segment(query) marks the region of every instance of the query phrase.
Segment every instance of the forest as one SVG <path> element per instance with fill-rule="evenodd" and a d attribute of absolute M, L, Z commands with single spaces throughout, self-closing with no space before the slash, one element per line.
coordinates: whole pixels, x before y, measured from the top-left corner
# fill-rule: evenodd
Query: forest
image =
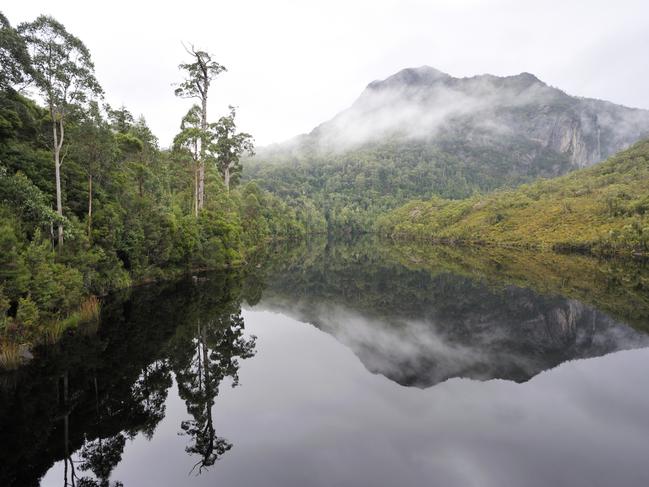
<path fill-rule="evenodd" d="M 221 117 L 208 118 L 207 105 L 211 82 L 225 69 L 209 53 L 188 47 L 186 61 L 180 65 L 175 95 L 187 99 L 187 115 L 178 121 L 178 133 L 171 148 L 162 148 L 143 116 L 135 116 L 125 106 L 113 107 L 106 103 L 100 81 L 95 76 L 91 54 L 81 40 L 52 17 L 44 16 L 15 27 L 0 13 L 0 318 L 0 338 L 6 355 L 21 353 L 13 344 L 28 343 L 59 335 L 67 328 L 96 317 L 100 305 L 97 296 L 138 283 L 174 277 L 192 270 L 238 266 L 269 239 L 296 239 L 324 229 L 324 221 L 309 200 L 282 200 L 252 183 L 240 184 L 241 156 L 255 151 L 252 135 L 237 131 L 235 107 Z"/>
<path fill-rule="evenodd" d="M 520 138 L 501 137 L 497 144 L 476 144 L 453 134 L 438 140 L 404 139 L 396 134 L 378 143 L 372 142 L 344 151 L 319 147 L 316 143 L 299 143 L 294 147 L 265 148 L 246 164 L 242 177 L 283 198 L 312 200 L 323 213 L 329 233 L 335 235 L 359 235 L 374 230 L 377 217 L 415 198 L 428 198 L 436 196 L 452 199 L 459 199 L 489 192 L 502 187 L 513 187 L 550 174 L 554 171 L 567 172 L 570 168 L 568 158 L 549 150 L 543 151 L 534 160 L 534 164 L 525 163 L 522 154 L 535 148 Z"/>
<path fill-rule="evenodd" d="M 513 189 L 505 189 L 460 200 L 451 200 L 437 197 L 424 201 L 413 201 L 379 218 L 377 226 L 380 233 L 396 240 L 413 240 L 459 244 L 483 244 L 526 247 L 540 249 L 583 252 L 601 255 L 647 255 L 649 247 L 649 140 L 643 140 L 603 162 L 558 178 L 542 180 Z"/>

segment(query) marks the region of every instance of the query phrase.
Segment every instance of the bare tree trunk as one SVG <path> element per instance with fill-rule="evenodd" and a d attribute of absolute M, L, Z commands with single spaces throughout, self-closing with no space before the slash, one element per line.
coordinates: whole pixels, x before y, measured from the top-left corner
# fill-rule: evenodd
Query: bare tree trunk
<path fill-rule="evenodd" d="M 89 194 L 88 207 L 88 236 L 89 240 L 91 238 L 92 216 L 92 183 L 93 181 L 92 174 L 89 174 L 88 179 L 88 190 Z"/>
<path fill-rule="evenodd" d="M 205 162 L 206 142 L 203 137 L 200 142 L 200 151 L 199 174 L 198 199 L 198 208 L 202 209 L 204 205 L 205 187 Z M 201 130 L 205 133 L 207 129 L 207 92 L 201 99 L 202 104 L 201 111 Z"/>
<path fill-rule="evenodd" d="M 50 110 L 53 126 L 54 157 L 55 169 L 56 200 L 57 208 L 57 214 L 61 217 L 63 216 L 60 167 L 61 167 L 60 153 L 63 142 L 64 133 L 63 130 L 63 123 L 62 118 L 59 122 L 60 136 L 57 132 L 57 123 L 54 116 L 54 111 Z M 58 223 L 58 241 L 59 251 L 63 246 L 63 227 L 61 222 Z"/>
<path fill-rule="evenodd" d="M 198 166 L 199 165 L 195 164 L 194 171 L 194 186 L 193 190 L 194 194 L 194 214 L 196 218 L 198 215 L 198 178 Z"/>

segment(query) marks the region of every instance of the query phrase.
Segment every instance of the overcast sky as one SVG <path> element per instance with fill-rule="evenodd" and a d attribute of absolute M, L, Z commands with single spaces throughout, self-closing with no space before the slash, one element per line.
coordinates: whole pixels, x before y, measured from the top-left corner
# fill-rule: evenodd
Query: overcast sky
<path fill-rule="evenodd" d="M 649 108 L 649 2 L 645 0 L 383 0 L 257 0 L 148 2 L 113 0 L 109 2 L 74 1 L 4 0 L 0 8 L 14 25 L 43 13 L 53 15 L 90 48 L 108 103 L 127 106 L 135 115 L 143 114 L 163 145 L 168 146 L 191 102 L 174 97 L 172 84 L 182 79 L 176 65 L 188 59 L 180 41 L 192 43 L 210 52 L 229 69 L 212 86 L 209 118 L 214 119 L 225 113 L 228 103 L 239 107 L 239 127 L 253 134 L 259 145 L 278 142 L 307 131 L 351 104 L 369 82 L 387 77 L 402 68 L 429 65 L 458 77 L 486 73 L 506 75 L 527 71 L 571 94 L 599 98 L 634 107 Z"/>

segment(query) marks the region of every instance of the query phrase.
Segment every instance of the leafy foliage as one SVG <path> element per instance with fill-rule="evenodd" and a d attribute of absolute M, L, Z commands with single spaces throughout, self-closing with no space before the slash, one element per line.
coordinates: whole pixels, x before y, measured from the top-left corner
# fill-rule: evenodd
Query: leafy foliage
<path fill-rule="evenodd" d="M 540 181 L 512 190 L 502 190 L 486 196 L 477 196 L 458 201 L 435 198 L 425 201 L 413 201 L 383 217 L 378 224 L 381 233 L 396 239 L 414 239 L 457 242 L 470 242 L 550 248 L 561 250 L 580 250 L 598 253 L 648 253 L 649 246 L 649 140 L 645 140 L 595 166 L 558 178 Z"/>
<path fill-rule="evenodd" d="M 264 188 L 284 198 L 308 197 L 322 210 L 331 233 L 347 235 L 363 233 L 373 229 L 376 218 L 383 213 L 399 206 L 414 198 L 428 198 L 435 196 L 453 199 L 464 198 L 503 187 L 514 186 L 530 181 L 539 176 L 550 174 L 557 166 L 568 168 L 568 160 L 549 151 L 539 154 L 532 165 L 523 164 L 518 156 L 524 149 L 521 142 L 503 137 L 498 145 L 479 147 L 460 140 L 448 141 L 404 140 L 397 136 L 347 151 L 323 150 L 317 146 L 302 145 L 288 152 L 283 149 L 261 151 L 257 157 L 247 162 L 243 175 L 244 180 L 254 180 Z"/>
<path fill-rule="evenodd" d="M 13 85 L 25 83 L 33 74 L 33 70 L 31 64 L 24 40 L 19 34 L 11 25 L 7 18 L 0 11 L 0 90 L 10 89 Z"/>
<path fill-rule="evenodd" d="M 227 192 L 217 162 L 227 159 L 231 170 L 238 171 L 240 152 L 252 150 L 250 135 L 234 132 L 234 111 L 220 120 L 213 138 L 215 157 L 205 167 L 206 182 L 204 206 L 199 210 L 196 200 L 196 167 L 205 137 L 199 107 L 192 108 L 181 124 L 181 133 L 172 149 L 162 150 L 143 117 L 134 117 L 125 107 L 101 106 L 95 97 L 101 94 L 88 48 L 52 17 L 42 16 L 13 30 L 4 17 L 0 15 L 0 60 L 3 64 L 3 80 L 0 89 L 0 286 L 2 293 L 0 347 L 11 340 L 37 342 L 41 333 L 52 332 L 63 323 L 77 323 L 81 314 L 77 309 L 86 296 L 100 296 L 133 283 L 168 278 L 196 269 L 232 267 L 242 264 L 253 249 L 272 239 L 295 239 L 324 226 L 308 200 L 288 203 L 250 183 Z M 200 52 L 196 52 L 196 64 L 182 66 L 192 77 L 198 68 L 207 83 L 224 69 Z M 13 89 L 28 76 L 33 76 L 47 106 L 42 106 Z M 180 95 L 195 96 L 188 82 L 180 86 Z M 66 246 L 57 243 L 56 227 L 64 229 Z M 52 147 L 61 151 L 55 171 L 52 162 Z"/>

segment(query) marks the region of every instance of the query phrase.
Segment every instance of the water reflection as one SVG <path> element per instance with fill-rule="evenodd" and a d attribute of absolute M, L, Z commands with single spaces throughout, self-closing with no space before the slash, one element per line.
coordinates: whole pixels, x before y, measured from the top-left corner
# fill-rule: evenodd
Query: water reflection
<path fill-rule="evenodd" d="M 63 485 L 122 485 L 117 481 L 109 482 L 113 468 L 120 462 L 126 440 L 141 434 L 151 439 L 165 414 L 165 402 L 174 377 L 188 414 L 178 425 L 179 431 L 190 439 L 185 451 L 196 459 L 195 468 L 198 472 L 211 465 L 232 446 L 228 440 L 217 435 L 212 420 L 212 406 L 223 381 L 228 378 L 233 387 L 238 384 L 239 360 L 250 358 L 255 354 L 255 337 L 245 337 L 241 310 L 241 277 L 234 274 L 220 274 L 204 279 L 137 289 L 108 300 L 102 312 L 102 322 L 98 333 L 86 335 L 80 332 L 66 337 L 54 348 L 39 350 L 36 360 L 14 375 L 5 377 L 0 400 L 0 458 L 0 485 L 38 486 L 38 480 L 56 460 L 63 460 Z"/>
<path fill-rule="evenodd" d="M 568 360 L 600 356 L 614 351 L 649 346 L 649 336 L 578 301 L 559 297 L 543 297 L 529 290 L 510 286 L 496 290 L 457 275 L 444 273 L 433 275 L 422 273 L 417 275 L 416 286 L 392 286 L 387 297 L 385 291 L 391 282 L 399 282 L 398 268 L 386 266 L 374 276 L 375 288 L 364 287 L 360 293 L 350 291 L 348 281 L 335 274 L 317 272 L 317 279 L 327 281 L 331 287 L 310 287 L 305 284 L 297 284 L 291 276 L 285 282 L 275 278 L 260 305 L 315 325 L 352 349 L 369 371 L 381 374 L 402 385 L 426 388 L 453 377 L 462 377 L 480 380 L 501 379 L 524 382 L 541 372 Z M 352 266 L 346 269 L 351 277 L 363 271 Z M 295 284 L 303 290 L 295 300 Z M 311 276 L 302 274 L 304 280 L 311 280 Z M 408 302 L 407 309 L 398 303 Z"/>
<path fill-rule="evenodd" d="M 319 249 L 319 257 L 296 269 L 290 267 L 269 277 L 260 305 L 315 325 L 352 349 L 370 372 L 381 374 L 402 385 L 426 388 L 452 377 L 461 377 L 484 380 L 497 378 L 523 382 L 541 372 L 568 360 L 600 356 L 620 350 L 649 346 L 649 336 L 645 332 L 649 320 L 649 274 L 646 267 L 635 262 L 603 262 L 585 258 L 507 251 L 504 255 L 497 250 L 465 251 L 434 246 L 432 256 L 430 247 L 377 246 L 375 242 L 362 241 L 354 245 L 326 244 Z M 600 303 L 634 324 L 635 329 L 620 319 L 596 309 Z M 566 297 L 562 294 L 590 297 L 590 303 Z M 544 270 L 542 274 L 534 273 L 534 265 Z"/>
<path fill-rule="evenodd" d="M 216 435 L 213 424 L 212 407 L 221 383 L 226 377 L 232 379 L 232 387 L 239 384 L 238 376 L 239 360 L 255 356 L 255 337 L 246 338 L 243 334 L 244 330 L 243 320 L 238 308 L 221 310 L 216 317 L 209 317 L 206 321 L 197 316 L 195 330 L 192 337 L 183 337 L 179 340 L 174 340 L 171 358 L 172 367 L 175 372 L 180 397 L 184 400 L 191 419 L 183 420 L 181 426 L 183 432 L 191 438 L 191 442 L 186 448 L 186 452 L 199 458 L 192 470 L 198 469 L 199 474 L 205 468 L 213 465 L 217 459 L 233 446 L 229 441 Z"/>
<path fill-rule="evenodd" d="M 139 288 L 113 296 L 104 302 L 100 330 L 69 334 L 57 346 L 36 351 L 37 359 L 16 373 L 0 377 L 0 486 L 37 486 L 41 477 L 56 463 L 62 470 L 61 486 L 122 486 L 116 467 L 125 459 L 127 442 L 139 436 L 152 440 L 162 423 L 172 421 L 174 429 L 185 441 L 181 449 L 170 453 L 168 459 L 192 478 L 202 474 L 236 446 L 237 439 L 220 433 L 214 407 L 222 387 L 239 385 L 239 368 L 258 351 L 255 337 L 246 330 L 241 309 L 271 310 L 315 326 L 352 350 L 369 372 L 380 374 L 401 385 L 427 388 L 453 377 L 487 380 L 495 378 L 523 382 L 568 360 L 600 356 L 620 350 L 649 346 L 646 330 L 649 306 L 646 290 L 648 272 L 643 266 L 600 262 L 579 258 L 555 258 L 538 263 L 539 255 L 500 255 L 457 252 L 430 255 L 432 251 L 379 246 L 372 242 L 345 244 L 319 242 L 308 248 L 278 248 L 241 270 L 211 274 L 184 281 Z M 184 402 L 182 412 L 167 413 L 170 391 Z M 289 355 L 302 345 L 288 341 L 283 345 Z M 192 458 L 188 469 L 179 458 Z"/>

